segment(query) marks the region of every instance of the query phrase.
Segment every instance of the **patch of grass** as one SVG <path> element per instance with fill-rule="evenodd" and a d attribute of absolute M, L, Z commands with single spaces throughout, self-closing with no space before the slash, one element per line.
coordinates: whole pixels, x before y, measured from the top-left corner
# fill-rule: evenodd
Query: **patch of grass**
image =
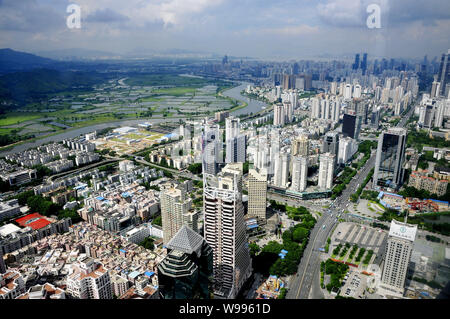
<path fill-rule="evenodd" d="M 8 114 L 7 113 L 5 118 L 0 118 L 0 126 L 7 126 L 12 125 L 19 124 L 23 122 L 37 119 L 42 117 L 42 115 L 34 114 L 21 114 L 11 113 L 12 114 Z"/>

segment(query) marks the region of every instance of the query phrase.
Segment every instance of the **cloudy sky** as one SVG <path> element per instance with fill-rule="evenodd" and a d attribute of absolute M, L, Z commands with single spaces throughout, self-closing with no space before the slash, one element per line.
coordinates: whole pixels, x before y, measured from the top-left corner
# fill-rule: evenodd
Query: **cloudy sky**
<path fill-rule="evenodd" d="M 262 58 L 308 58 L 325 54 L 337 55 L 367 52 L 372 56 L 401 57 L 423 57 L 426 53 L 430 57 L 442 54 L 450 48 L 450 0 L 227 0 L 10 0 L 0 0 L 0 47 L 30 52 L 75 48 L 98 50 L 120 54 L 154 52 L 175 49 Z M 81 7 L 81 29 L 69 29 L 66 24 L 67 16 L 67 6 L 73 3 Z M 368 29 L 366 21 L 369 15 L 366 10 L 369 4 L 377 4 L 381 9 L 380 20 L 381 28 Z"/>

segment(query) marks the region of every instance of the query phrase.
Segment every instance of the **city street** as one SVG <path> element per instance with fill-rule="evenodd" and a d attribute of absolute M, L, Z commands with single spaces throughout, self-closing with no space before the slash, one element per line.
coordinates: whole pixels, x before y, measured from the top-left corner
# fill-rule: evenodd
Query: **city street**
<path fill-rule="evenodd" d="M 327 238 L 329 237 L 333 228 L 338 222 L 336 215 L 340 213 L 342 218 L 348 222 L 350 217 L 343 213 L 351 202 L 349 201 L 350 195 L 354 193 L 357 188 L 361 185 L 368 174 L 375 164 L 376 155 L 376 151 L 374 150 L 365 165 L 351 181 L 341 195 L 331 204 L 329 209 L 318 220 L 310 235 L 310 240 L 305 250 L 299 266 L 298 271 L 289 284 L 289 290 L 286 297 L 288 299 L 317 299 L 323 298 L 320 287 L 319 275 L 320 265 L 320 254 L 323 254 L 318 249 L 325 246 Z M 403 127 L 414 111 L 414 106 L 412 106 L 405 116 L 401 120 L 396 127 Z M 311 288 L 313 293 L 310 295 Z"/>

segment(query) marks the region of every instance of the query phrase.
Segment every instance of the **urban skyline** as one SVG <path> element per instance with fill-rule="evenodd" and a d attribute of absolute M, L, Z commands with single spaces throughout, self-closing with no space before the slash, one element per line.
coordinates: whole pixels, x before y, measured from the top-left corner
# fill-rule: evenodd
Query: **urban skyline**
<path fill-rule="evenodd" d="M 165 314 L 192 315 L 254 314 L 275 316 L 286 310 L 278 300 L 336 299 L 381 300 L 450 299 L 450 41 L 450 2 L 442 0 L 356 0 L 260 0 L 130 0 L 126 5 L 118 1 L 0 0 L 0 97 L 0 303 L 8 299 L 70 300 L 147 299 L 164 308 Z M 165 307 L 165 300 L 176 300 L 173 307 Z"/>

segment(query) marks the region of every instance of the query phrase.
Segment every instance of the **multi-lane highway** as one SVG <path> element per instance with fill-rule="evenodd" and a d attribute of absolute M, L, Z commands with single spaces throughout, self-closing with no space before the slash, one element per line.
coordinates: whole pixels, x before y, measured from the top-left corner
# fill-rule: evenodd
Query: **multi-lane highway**
<path fill-rule="evenodd" d="M 366 177 L 375 164 L 376 152 L 374 149 L 370 158 L 350 182 L 340 196 L 330 205 L 330 209 L 325 212 L 318 220 L 310 235 L 310 240 L 305 250 L 296 274 L 289 284 L 289 290 L 286 296 L 287 299 L 319 299 L 323 297 L 320 287 L 320 278 L 319 274 L 320 268 L 320 253 L 319 248 L 324 247 L 327 239 L 335 225 L 338 223 L 337 214 L 342 218 L 348 219 L 348 217 L 343 213 L 350 203 L 349 198 L 363 182 Z M 407 121 L 414 112 L 414 105 L 397 125 L 397 127 L 404 127 Z"/>

